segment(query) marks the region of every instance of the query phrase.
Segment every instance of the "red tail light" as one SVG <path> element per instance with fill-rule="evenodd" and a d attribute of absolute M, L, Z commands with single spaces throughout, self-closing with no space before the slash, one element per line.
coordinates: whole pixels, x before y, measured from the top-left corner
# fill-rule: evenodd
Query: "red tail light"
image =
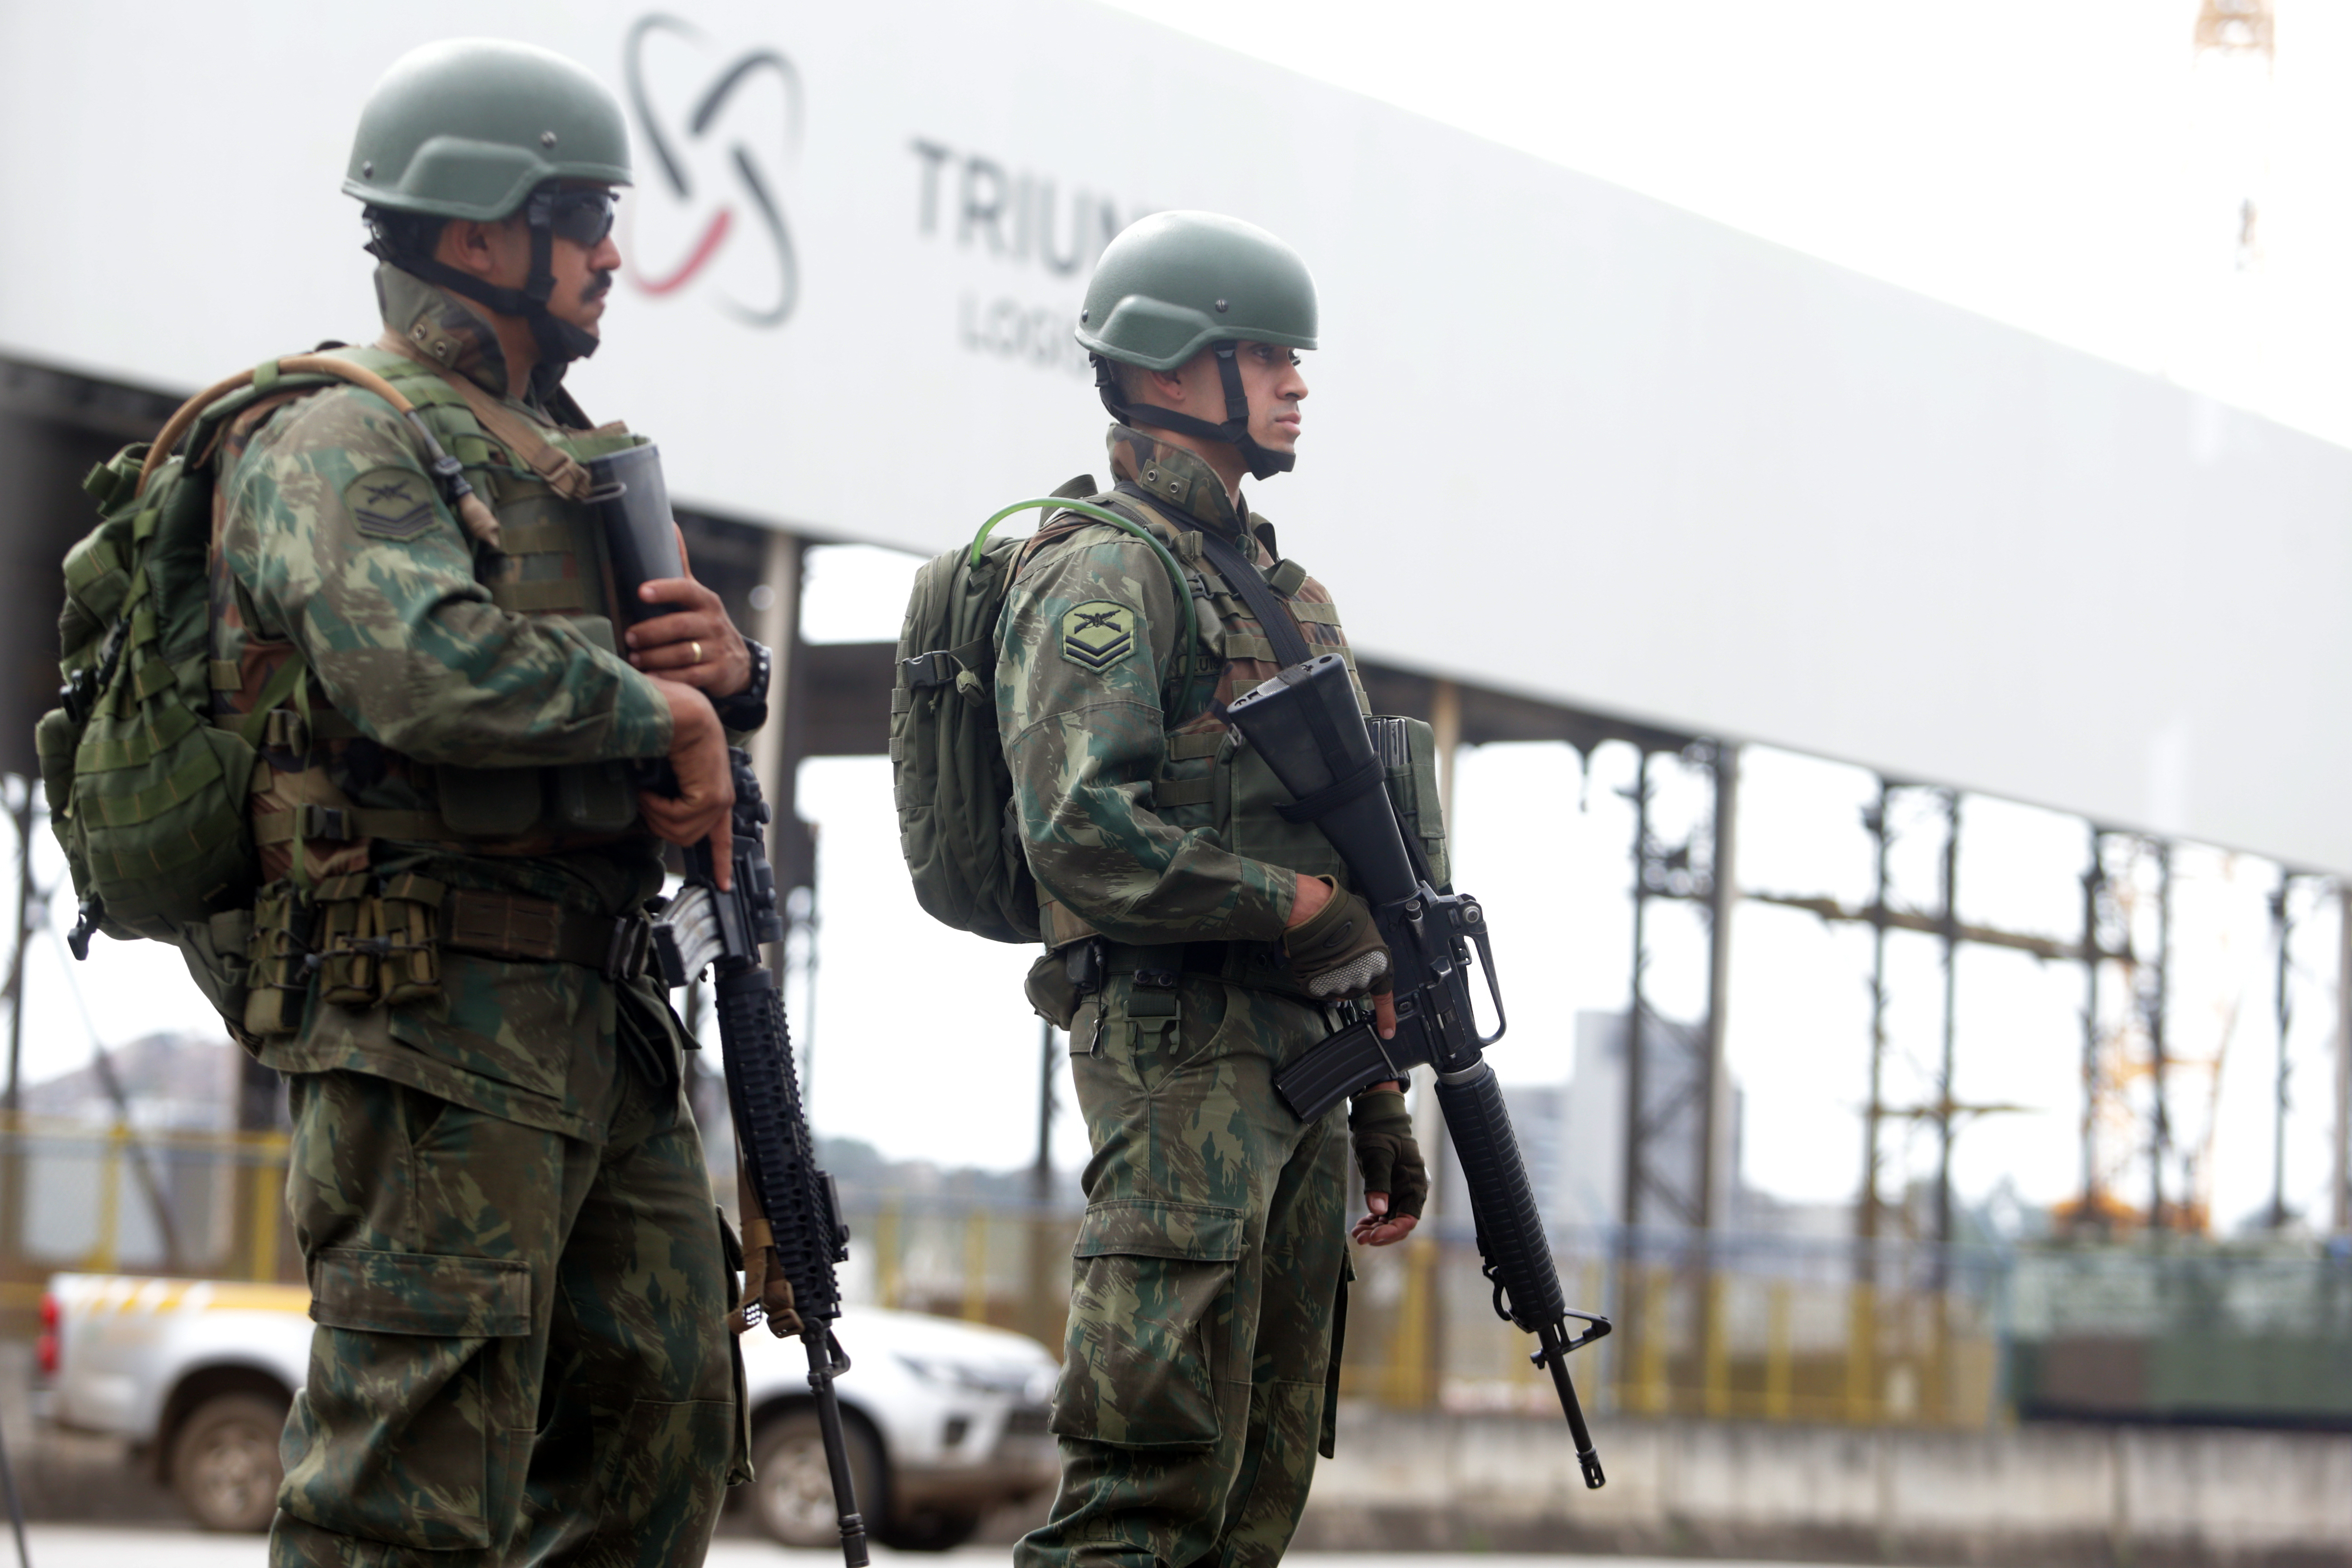
<path fill-rule="evenodd" d="M 62 1312 L 53 1293 L 44 1293 L 39 1310 L 41 1331 L 37 1342 L 37 1359 L 42 1376 L 53 1378 L 58 1372 L 60 1358 L 60 1341 L 58 1331 Z"/>

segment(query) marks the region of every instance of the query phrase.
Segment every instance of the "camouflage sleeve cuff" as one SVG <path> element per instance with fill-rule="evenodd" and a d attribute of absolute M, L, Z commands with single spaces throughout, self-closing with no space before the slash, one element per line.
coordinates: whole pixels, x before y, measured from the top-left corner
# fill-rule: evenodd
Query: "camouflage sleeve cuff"
<path fill-rule="evenodd" d="M 1288 928 L 1296 903 L 1298 873 L 1287 868 L 1265 864 L 1270 884 L 1266 896 L 1278 923 L 1273 940 L 1277 940 Z"/>
<path fill-rule="evenodd" d="M 617 754 L 628 757 L 656 757 L 669 754 L 674 731 L 668 701 L 652 681 L 633 668 L 623 664 L 624 678 L 617 685 L 613 732 Z"/>
<path fill-rule="evenodd" d="M 1225 940 L 1280 942 L 1287 928 L 1296 898 L 1297 873 L 1290 868 L 1265 862 L 1244 861 L 1243 893 L 1227 931 L 1219 934 Z"/>

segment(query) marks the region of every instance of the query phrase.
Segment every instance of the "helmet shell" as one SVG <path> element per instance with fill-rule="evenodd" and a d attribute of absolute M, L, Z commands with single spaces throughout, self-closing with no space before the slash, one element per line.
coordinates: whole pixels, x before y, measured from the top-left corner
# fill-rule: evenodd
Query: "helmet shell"
<path fill-rule="evenodd" d="M 395 61 L 376 85 L 362 110 L 342 191 L 384 209 L 487 221 L 514 213 L 533 188 L 550 180 L 569 179 L 625 185 L 632 182 L 628 142 L 622 109 L 614 94 L 578 63 L 547 49 L 506 39 L 447 39 L 418 47 Z"/>
<path fill-rule="evenodd" d="M 1115 361 L 1154 370 L 1173 370 L 1215 341 L 1249 341 L 1307 350 L 1317 348 L 1318 313 L 1315 284 L 1302 258 L 1283 241 L 1254 225 L 1217 213 L 1171 210 L 1145 216 L 1118 234 L 1103 251 L 1087 289 L 1076 338 L 1087 351 Z"/>

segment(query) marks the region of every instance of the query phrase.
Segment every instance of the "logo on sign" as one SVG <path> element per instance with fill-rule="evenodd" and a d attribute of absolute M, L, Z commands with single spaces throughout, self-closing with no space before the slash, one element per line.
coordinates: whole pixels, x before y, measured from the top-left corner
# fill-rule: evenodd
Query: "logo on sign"
<path fill-rule="evenodd" d="M 691 23 L 657 13 L 637 20 L 627 35 L 623 67 L 640 144 L 651 153 L 650 168 L 641 168 L 636 201 L 625 203 L 635 287 L 656 297 L 701 289 L 729 314 L 748 324 L 773 328 L 788 319 L 798 301 L 798 263 L 780 195 L 782 176 L 798 151 L 803 95 L 799 75 L 788 58 L 772 48 L 756 48 L 728 57 Z"/>

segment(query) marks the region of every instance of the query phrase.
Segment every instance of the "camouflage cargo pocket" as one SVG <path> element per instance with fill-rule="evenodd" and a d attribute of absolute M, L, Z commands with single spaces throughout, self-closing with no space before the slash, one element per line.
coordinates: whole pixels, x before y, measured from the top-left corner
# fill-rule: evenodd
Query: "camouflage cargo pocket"
<path fill-rule="evenodd" d="M 536 1416 L 499 1342 L 531 1332 L 530 1274 L 521 1261 L 336 1247 L 319 1254 L 312 1275 L 314 1333 L 307 1383 L 289 1418 L 285 1451 L 297 1460 L 286 1478 L 278 1500 L 285 1511 L 336 1533 L 419 1550 L 487 1549 L 518 1504 Z"/>
<path fill-rule="evenodd" d="M 1220 1430 L 1213 1338 L 1218 1305 L 1228 1290 L 1241 1251 L 1244 1215 L 1240 1209 L 1125 1198 L 1089 1205 L 1074 1250 L 1078 1270 L 1066 1333 L 1065 1366 L 1054 1402 L 1052 1432 L 1132 1448 L 1201 1447 L 1216 1442 Z"/>
<path fill-rule="evenodd" d="M 467 954 L 448 954 L 440 968 L 440 994 L 423 1003 L 387 1009 L 390 1036 L 396 1043 L 462 1071 L 553 1100 L 564 1097 L 577 1042 L 613 1026 L 609 999 L 596 996 L 605 984 L 590 970 L 572 963 L 506 962 Z M 600 1019 L 594 1003 L 606 1003 Z M 447 1099 L 461 1096 L 436 1088 Z"/>

